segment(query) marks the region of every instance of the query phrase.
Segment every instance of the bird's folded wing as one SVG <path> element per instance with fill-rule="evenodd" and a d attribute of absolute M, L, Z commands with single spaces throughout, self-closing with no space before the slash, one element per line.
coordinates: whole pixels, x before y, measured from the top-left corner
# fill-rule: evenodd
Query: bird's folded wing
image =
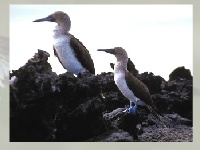
<path fill-rule="evenodd" d="M 140 99 L 140 100 L 145 102 L 147 104 L 151 106 L 152 106 L 152 103 L 149 91 L 146 85 L 138 79 L 131 74 L 131 73 L 127 71 L 125 75 L 125 80 L 126 78 L 127 85 L 129 88 L 129 89 L 133 91 L 134 95 Z"/>
<path fill-rule="evenodd" d="M 70 44 L 73 49 L 75 52 L 76 56 L 83 66 L 83 67 L 87 69 L 90 73 L 95 74 L 95 70 L 93 60 L 92 60 L 88 50 L 86 48 L 79 40 L 72 35 L 71 36 Z"/>

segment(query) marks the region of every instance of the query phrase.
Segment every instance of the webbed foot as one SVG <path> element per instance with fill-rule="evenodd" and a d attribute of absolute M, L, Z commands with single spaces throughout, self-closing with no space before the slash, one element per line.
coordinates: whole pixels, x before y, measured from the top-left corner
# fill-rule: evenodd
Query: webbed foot
<path fill-rule="evenodd" d="M 128 108 L 124 111 L 122 112 L 128 112 L 130 114 L 136 115 L 137 105 L 137 100 L 136 103 L 133 107 L 133 102 L 130 102 L 130 104 L 129 108 Z"/>
<path fill-rule="evenodd" d="M 137 107 L 136 105 L 134 106 L 130 106 L 128 109 L 128 113 L 131 114 L 136 115 L 136 111 Z"/>

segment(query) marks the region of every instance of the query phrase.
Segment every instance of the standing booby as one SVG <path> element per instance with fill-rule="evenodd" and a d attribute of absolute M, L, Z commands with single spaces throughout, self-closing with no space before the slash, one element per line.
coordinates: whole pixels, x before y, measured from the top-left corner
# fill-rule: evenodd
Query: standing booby
<path fill-rule="evenodd" d="M 128 56 L 126 52 L 123 48 L 119 47 L 115 47 L 114 49 L 98 49 L 98 51 L 103 51 L 112 54 L 114 54 L 117 60 L 114 67 L 114 81 L 118 88 L 121 92 L 130 102 L 130 107 L 127 109 L 130 114 L 135 114 L 137 106 L 138 105 L 146 106 L 152 113 L 158 117 L 157 113 L 155 111 L 156 109 L 151 98 L 149 91 L 146 85 L 138 79 L 131 74 L 127 69 Z M 133 104 L 133 103 L 135 103 L 134 107 Z"/>
<path fill-rule="evenodd" d="M 95 74 L 95 70 L 93 60 L 92 60 L 88 50 L 86 48 L 79 40 L 69 33 L 70 28 L 71 26 L 71 22 L 69 16 L 65 13 L 61 11 L 57 11 L 47 17 L 33 21 L 34 22 L 40 22 L 44 21 L 55 22 L 58 24 L 55 28 L 54 33 L 54 42 L 53 47 L 55 56 L 57 57 L 62 65 L 67 71 L 77 75 L 84 72 L 88 71 L 93 74 Z"/>

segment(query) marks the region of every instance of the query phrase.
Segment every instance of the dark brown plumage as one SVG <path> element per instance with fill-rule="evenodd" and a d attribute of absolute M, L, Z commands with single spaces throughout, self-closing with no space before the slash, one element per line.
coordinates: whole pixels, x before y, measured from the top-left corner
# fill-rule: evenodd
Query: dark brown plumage
<path fill-rule="evenodd" d="M 147 104 L 151 106 L 154 106 L 152 101 L 151 98 L 149 90 L 145 84 L 135 77 L 128 71 L 126 71 L 125 76 L 125 78 L 127 85 L 132 92 L 135 93 L 133 94 Z"/>
<path fill-rule="evenodd" d="M 81 63 L 83 66 L 83 67 L 87 69 L 90 73 L 95 74 L 95 70 L 93 60 L 92 60 L 88 50 L 86 48 L 79 40 L 72 35 L 71 36 L 70 44 L 73 49 L 75 53 L 75 55 Z"/>

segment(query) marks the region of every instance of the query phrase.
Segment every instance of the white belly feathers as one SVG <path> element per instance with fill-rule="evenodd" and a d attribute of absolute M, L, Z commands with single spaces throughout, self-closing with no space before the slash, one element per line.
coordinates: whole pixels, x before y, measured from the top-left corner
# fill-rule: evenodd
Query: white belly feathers
<path fill-rule="evenodd" d="M 65 68 L 66 68 L 68 72 L 73 72 L 71 73 L 77 74 L 81 72 L 83 70 L 84 70 L 83 66 L 81 64 L 76 57 L 75 58 L 74 52 L 70 45 L 70 37 L 66 35 L 60 35 L 55 38 L 54 36 L 54 46 L 56 50 L 58 56 L 64 67 Z"/>
<path fill-rule="evenodd" d="M 134 94 L 129 88 L 127 85 L 126 81 L 125 80 L 125 74 L 118 72 L 119 73 L 115 73 L 114 77 L 115 83 L 116 84 L 118 88 L 126 98 L 135 103 L 137 99 L 139 100 L 138 103 L 138 105 L 144 105 L 142 101 L 134 95 Z"/>

